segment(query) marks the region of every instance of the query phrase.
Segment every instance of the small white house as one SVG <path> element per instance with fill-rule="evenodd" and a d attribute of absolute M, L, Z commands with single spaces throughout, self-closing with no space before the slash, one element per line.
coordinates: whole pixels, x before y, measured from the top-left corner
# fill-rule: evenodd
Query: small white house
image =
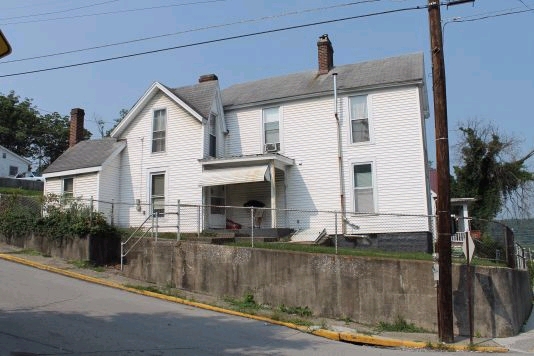
<path fill-rule="evenodd" d="M 342 211 L 351 226 L 358 225 L 358 234 L 411 234 L 426 239 L 431 232 L 427 216 L 432 213 L 427 166 L 425 123 L 428 114 L 423 55 L 418 53 L 360 63 L 334 66 L 332 44 L 326 34 L 318 39 L 318 69 L 239 84 L 220 90 L 217 75 L 201 75 L 199 83 L 186 87 L 172 88 L 157 82 L 150 86 L 107 139 L 77 142 L 76 127 L 83 123 L 83 109 L 73 109 L 72 146 L 45 170 L 45 192 L 87 197 L 91 196 L 97 201 L 120 202 L 113 219 L 119 226 L 139 226 L 151 211 L 164 212 L 179 201 L 183 204 L 242 207 L 251 200 L 260 202 L 269 209 L 263 217 L 262 227 L 299 229 L 324 229 L 331 234 L 336 229 L 335 220 L 327 212 Z M 202 210 L 200 219 L 181 219 L 181 231 L 211 228 L 224 228 L 228 218 L 246 228 L 251 226 L 248 210 L 211 208 Z M 171 225 L 176 218 L 166 213 L 161 219 Z M 408 220 L 399 214 L 422 216 Z"/>
<path fill-rule="evenodd" d="M 19 173 L 23 172 L 27 172 L 31 170 L 31 161 L 16 154 L 3 146 L 0 145 L 0 177 L 15 177 Z"/>

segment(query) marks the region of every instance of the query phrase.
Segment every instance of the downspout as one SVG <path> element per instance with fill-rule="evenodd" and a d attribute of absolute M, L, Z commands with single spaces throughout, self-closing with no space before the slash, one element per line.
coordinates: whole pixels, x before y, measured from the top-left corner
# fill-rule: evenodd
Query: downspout
<path fill-rule="evenodd" d="M 337 73 L 335 72 L 333 73 L 334 93 L 334 115 L 336 120 L 337 128 L 338 154 L 339 175 L 340 193 L 341 212 L 342 216 L 341 218 L 342 226 L 342 234 L 345 235 L 346 233 L 346 227 L 345 223 L 346 217 L 345 196 L 344 191 L 344 181 L 343 158 L 342 152 L 341 129 L 341 125 L 340 120 L 338 114 L 338 109 L 337 86 Z"/>

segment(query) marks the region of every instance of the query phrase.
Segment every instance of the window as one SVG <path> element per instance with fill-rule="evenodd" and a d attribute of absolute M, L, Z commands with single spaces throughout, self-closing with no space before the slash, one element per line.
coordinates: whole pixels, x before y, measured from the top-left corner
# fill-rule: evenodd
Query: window
<path fill-rule="evenodd" d="M 372 165 L 370 163 L 366 164 L 362 164 L 354 165 L 354 212 L 375 212 L 374 195 L 374 189 L 372 169 Z"/>
<path fill-rule="evenodd" d="M 166 109 L 154 110 L 153 123 L 152 148 L 152 152 L 165 152 L 166 128 Z"/>
<path fill-rule="evenodd" d="M 73 197 L 74 187 L 73 182 L 73 178 L 67 178 L 63 179 L 63 196 L 68 198 Z"/>
<path fill-rule="evenodd" d="M 217 116 L 215 114 L 211 114 L 209 118 L 209 156 L 212 157 L 216 157 L 217 150 L 216 147 L 217 142 L 216 141 L 216 120 Z"/>
<path fill-rule="evenodd" d="M 352 143 L 357 143 L 370 141 L 369 126 L 369 122 L 367 102 L 367 96 L 355 96 L 350 98 L 350 111 L 351 123 Z"/>
<path fill-rule="evenodd" d="M 165 211 L 165 205 L 164 207 L 165 201 L 165 174 L 151 174 L 151 200 L 152 212 L 156 213 L 160 216 L 164 215 Z"/>
<path fill-rule="evenodd" d="M 279 108 L 277 107 L 271 108 L 263 109 L 263 119 L 264 139 L 265 147 L 264 151 L 269 152 L 275 152 L 280 150 L 280 143 L 279 120 Z"/>
<path fill-rule="evenodd" d="M 6 159 L 7 155 L 6 152 L 3 152 L 2 154 L 2 158 L 5 159 Z"/>
<path fill-rule="evenodd" d="M 16 166 L 9 166 L 9 175 L 12 176 L 16 176 L 18 172 L 18 167 Z"/>

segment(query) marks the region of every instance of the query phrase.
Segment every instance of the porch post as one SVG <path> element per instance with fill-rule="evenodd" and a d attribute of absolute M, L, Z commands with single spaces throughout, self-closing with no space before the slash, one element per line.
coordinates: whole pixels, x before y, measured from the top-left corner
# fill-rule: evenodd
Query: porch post
<path fill-rule="evenodd" d="M 462 212 L 464 224 L 464 232 L 466 232 L 470 231 L 470 229 L 468 217 L 468 203 L 463 203 L 462 206 Z"/>
<path fill-rule="evenodd" d="M 276 188 L 275 167 L 274 161 L 273 159 L 269 165 L 271 181 L 270 188 L 271 186 L 271 227 L 276 229 L 277 225 L 277 219 L 276 192 Z"/>

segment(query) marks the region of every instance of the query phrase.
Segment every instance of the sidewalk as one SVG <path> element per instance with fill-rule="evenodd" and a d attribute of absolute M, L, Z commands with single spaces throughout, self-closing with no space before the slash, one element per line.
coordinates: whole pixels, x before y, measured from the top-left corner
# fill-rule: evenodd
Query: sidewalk
<path fill-rule="evenodd" d="M 437 334 L 427 333 L 380 332 L 371 327 L 354 323 L 350 321 L 322 318 L 316 319 L 313 326 L 305 326 L 274 320 L 266 316 L 245 314 L 228 308 L 228 303 L 215 297 L 201 294 L 180 291 L 180 297 L 176 297 L 155 293 L 148 290 L 139 289 L 139 287 L 156 287 L 155 285 L 123 276 L 117 267 L 109 267 L 101 269 L 79 268 L 74 264 L 58 258 L 46 257 L 9 245 L 0 242 L 0 258 L 71 277 L 135 293 L 215 311 L 263 321 L 288 327 L 331 339 L 362 344 L 386 347 L 409 348 L 432 348 L 442 350 L 463 350 L 493 352 L 507 352 L 508 350 L 522 352 L 534 352 L 534 320 L 532 316 L 526 326 L 526 332 L 510 338 L 500 339 L 473 338 L 473 346 L 469 346 L 469 338 L 456 336 L 453 344 L 439 344 Z"/>

